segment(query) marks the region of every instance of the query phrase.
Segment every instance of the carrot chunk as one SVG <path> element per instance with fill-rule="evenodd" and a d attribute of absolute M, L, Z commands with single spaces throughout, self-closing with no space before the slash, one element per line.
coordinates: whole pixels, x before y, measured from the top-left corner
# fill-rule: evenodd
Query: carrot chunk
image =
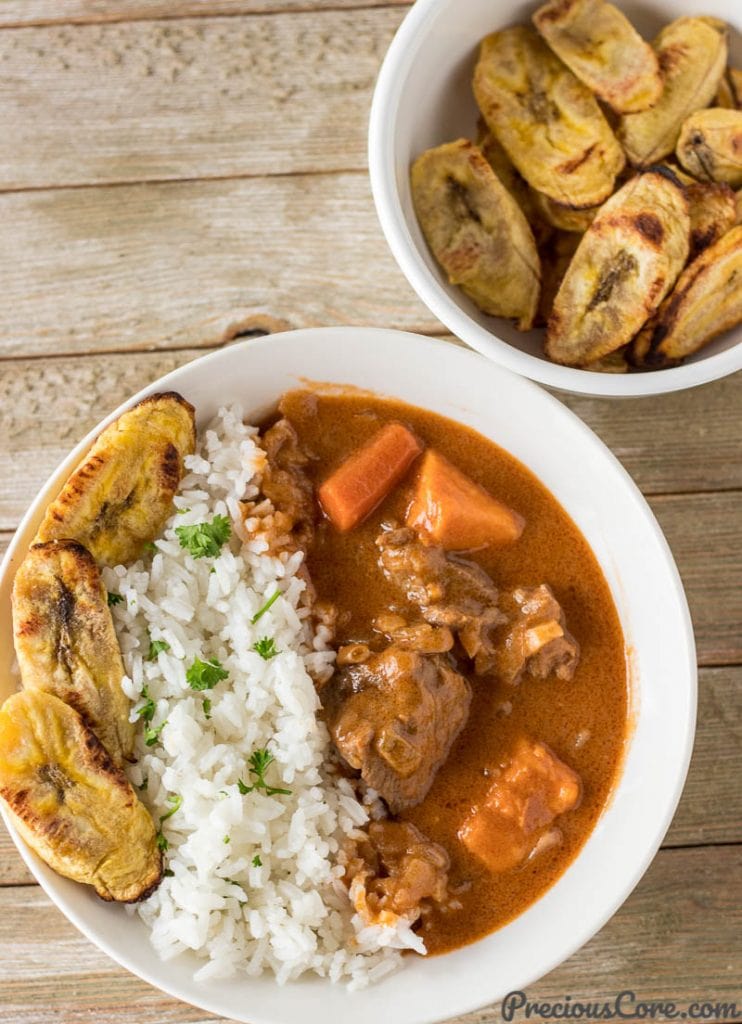
<path fill-rule="evenodd" d="M 525 527 L 523 518 L 490 494 L 464 474 L 435 450 L 429 449 L 422 460 L 413 498 L 406 515 L 406 524 L 448 550 L 463 550 L 505 545 L 516 542 Z"/>
<path fill-rule="evenodd" d="M 318 495 L 323 509 L 335 527 L 343 532 L 354 528 L 374 509 L 403 477 L 423 447 L 417 437 L 401 423 L 391 422 L 379 430 L 366 444 L 351 455 L 319 486 Z"/>

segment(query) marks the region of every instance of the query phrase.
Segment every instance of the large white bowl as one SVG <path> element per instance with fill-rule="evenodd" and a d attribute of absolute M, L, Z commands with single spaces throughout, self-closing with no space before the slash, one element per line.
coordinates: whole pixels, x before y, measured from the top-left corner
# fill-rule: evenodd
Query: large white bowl
<path fill-rule="evenodd" d="M 0 569 L 0 700 L 13 690 L 10 597 L 12 580 L 46 506 L 100 429 L 129 405 L 155 390 L 176 389 L 195 405 L 201 424 L 224 402 L 239 400 L 252 420 L 267 414 L 282 391 L 307 379 L 356 385 L 392 395 L 466 423 L 514 454 L 544 482 L 579 526 L 600 562 L 611 587 L 628 644 L 632 679 L 632 728 L 622 775 L 611 801 L 579 856 L 547 894 L 515 921 L 474 945 L 430 961 L 411 956 L 401 971 L 371 989 L 355 994 L 316 978 L 279 987 L 269 978 L 194 983 L 195 959 L 186 957 L 162 964 L 151 950 L 144 924 L 121 908 L 102 902 L 89 889 L 57 876 L 32 854 L 10 829 L 25 861 L 52 900 L 88 938 L 129 970 L 169 993 L 206 1010 L 256 1024 L 377 1024 L 381 1020 L 417 1024 L 448 1018 L 498 1000 L 511 990 L 524 988 L 574 952 L 603 925 L 632 890 L 651 861 L 672 818 L 684 782 L 695 730 L 696 674 L 692 628 L 682 586 L 667 544 L 646 502 L 617 460 L 579 419 L 541 389 L 470 352 L 443 342 L 387 330 L 334 328 L 297 331 L 232 346 L 198 360 L 161 378 L 108 416 L 71 453 L 40 492 L 25 517 Z"/>
<path fill-rule="evenodd" d="M 411 200 L 409 173 L 411 162 L 425 149 L 461 137 L 476 138 L 477 113 L 470 84 L 480 38 L 510 24 L 528 22 L 537 4 L 510 0 L 417 0 L 392 42 L 380 72 L 373 99 L 369 133 L 369 163 L 372 188 L 379 220 L 392 252 L 405 276 L 426 306 L 453 334 L 497 363 L 537 381 L 567 391 L 610 396 L 636 396 L 662 393 L 699 385 L 742 368 L 742 326 L 717 339 L 679 367 L 645 373 L 607 374 L 554 365 L 542 353 L 543 331 L 519 332 L 507 321 L 484 314 L 458 288 L 449 284 L 429 251 L 418 224 Z M 681 15 L 709 14 L 733 22 L 740 17 L 728 0 L 620 0 L 620 6 L 647 38 L 652 38 L 663 24 Z M 730 50 L 732 64 L 738 65 L 742 57 L 739 34 L 734 32 Z"/>

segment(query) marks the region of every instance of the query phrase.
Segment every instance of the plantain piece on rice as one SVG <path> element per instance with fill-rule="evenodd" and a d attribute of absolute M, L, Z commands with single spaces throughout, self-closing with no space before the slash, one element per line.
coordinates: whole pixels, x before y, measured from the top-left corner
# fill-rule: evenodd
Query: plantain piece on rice
<path fill-rule="evenodd" d="M 656 309 L 675 281 L 688 256 L 690 223 L 688 204 L 682 185 L 672 173 L 664 169 L 642 174 L 626 183 L 603 207 L 582 239 L 556 296 L 547 327 L 545 350 L 549 359 L 566 365 L 584 367 L 628 343 Z"/>
<path fill-rule="evenodd" d="M 734 188 L 742 186 L 742 111 L 722 108 L 709 108 L 692 113 L 683 123 L 676 149 L 676 155 L 682 166 L 692 175 L 701 180 L 725 183 Z"/>
<path fill-rule="evenodd" d="M 93 886 L 101 898 L 131 903 L 145 898 L 158 886 L 162 876 L 162 856 L 158 847 L 154 823 L 122 771 L 116 767 L 93 732 L 87 728 L 76 711 L 53 695 L 39 689 L 13 694 L 0 709 L 0 793 L 22 838 L 51 868 L 68 878 Z"/>
<path fill-rule="evenodd" d="M 631 163 L 638 167 L 646 167 L 663 159 L 675 149 L 683 123 L 690 114 L 708 105 L 716 92 L 726 64 L 728 29 L 722 21 L 708 17 L 683 17 L 672 22 L 661 31 L 654 43 L 664 81 L 663 91 L 657 103 L 649 110 L 625 115 L 620 119 L 618 134 Z"/>
<path fill-rule="evenodd" d="M 656 315 L 635 338 L 630 351 L 631 364 L 641 368 L 652 369 L 675 365 L 704 346 L 714 338 L 742 322 L 742 225 L 736 225 L 714 244 L 706 249 L 684 270 L 673 290 L 660 307 Z"/>
<path fill-rule="evenodd" d="M 711 106 L 738 110 L 742 109 L 742 70 L 734 68 L 727 68 L 721 79 L 717 91 Z"/>
<path fill-rule="evenodd" d="M 119 768 L 132 759 L 136 729 L 129 721 L 130 703 L 121 687 L 124 670 L 118 643 L 99 570 L 91 554 L 76 541 L 60 540 L 32 546 L 15 576 L 12 599 L 15 648 L 24 688 L 50 692 L 75 709 L 94 732 Z"/>
<path fill-rule="evenodd" d="M 624 154 L 594 96 L 549 49 L 533 28 L 525 26 L 515 26 L 487 36 L 482 42 L 473 80 L 475 98 L 488 127 L 502 145 L 515 167 L 534 189 L 547 195 L 556 202 L 577 207 L 591 207 L 603 202 L 612 192 L 615 180 L 625 163 Z"/>
<path fill-rule="evenodd" d="M 73 539 L 84 545 L 99 564 L 110 566 L 134 561 L 161 530 L 172 508 L 172 499 L 183 473 L 184 457 L 195 450 L 194 408 L 178 394 L 170 392 L 152 395 L 124 413 L 101 433 L 86 456 L 64 485 L 59 495 L 49 506 L 36 537 L 37 543 L 57 539 Z"/>
<path fill-rule="evenodd" d="M 412 197 L 419 223 L 431 251 L 452 284 L 460 285 L 462 289 L 484 313 L 515 319 L 520 330 L 531 328 L 537 306 L 540 283 L 540 264 L 534 238 L 525 216 L 515 200 L 495 174 L 479 148 L 469 141 L 462 139 L 424 152 L 414 163 L 411 172 Z"/>
<path fill-rule="evenodd" d="M 635 30 L 624 14 L 613 5 L 602 0 L 550 0 L 535 12 L 532 19 L 536 27 L 554 52 L 597 97 L 618 113 L 641 112 L 656 103 L 662 91 L 662 79 L 656 54 Z"/>

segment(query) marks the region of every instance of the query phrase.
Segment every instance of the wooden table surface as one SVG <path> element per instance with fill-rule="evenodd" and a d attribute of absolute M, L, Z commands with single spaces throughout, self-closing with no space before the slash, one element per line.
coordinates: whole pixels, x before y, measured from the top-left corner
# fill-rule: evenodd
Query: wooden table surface
<path fill-rule="evenodd" d="M 366 126 L 371 94 L 379 63 L 408 6 L 404 0 L 6 0 L 0 4 L 0 548 L 4 549 L 34 493 L 65 453 L 100 417 L 151 379 L 236 338 L 314 324 L 374 324 L 442 336 L 446 332 L 411 292 L 388 251 L 375 217 L 366 170 Z M 629 988 L 643 999 L 736 1000 L 742 1010 L 742 586 L 742 374 L 687 393 L 621 402 L 577 397 L 562 399 L 609 444 L 647 496 L 670 542 L 686 586 L 695 627 L 700 668 L 699 725 L 687 787 L 662 849 L 639 886 L 607 926 L 575 956 L 529 990 L 531 998 L 607 998 Z M 0 1021 L 15 1024 L 177 1024 L 217 1019 L 163 995 L 119 968 L 78 934 L 34 884 L 4 829 L 0 832 Z M 501 1020 L 498 1005 L 459 1019 L 470 1024 Z"/>

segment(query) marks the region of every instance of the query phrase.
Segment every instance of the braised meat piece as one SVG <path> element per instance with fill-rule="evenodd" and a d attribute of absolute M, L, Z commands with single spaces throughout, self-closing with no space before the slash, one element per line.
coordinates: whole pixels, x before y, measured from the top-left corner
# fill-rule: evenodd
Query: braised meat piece
<path fill-rule="evenodd" d="M 546 584 L 533 588 L 518 588 L 508 595 L 501 595 L 500 606 L 507 616 L 508 623 L 503 632 L 498 633 L 495 666 L 498 677 L 511 684 L 517 684 L 525 671 L 536 679 L 545 679 L 554 674 L 562 680 L 572 680 L 579 660 L 579 645 L 566 628 L 564 614 L 551 589 Z"/>
<path fill-rule="evenodd" d="M 413 924 L 431 902 L 443 902 L 447 896 L 449 858 L 445 848 L 427 839 L 412 823 L 385 820 L 369 824 L 367 840 L 355 844 L 349 856 L 346 871 L 352 902 L 366 924 L 394 925 L 400 916 Z"/>
<path fill-rule="evenodd" d="M 366 783 L 381 795 L 395 814 L 420 803 L 428 792 L 438 769 L 445 760 L 468 715 L 471 695 L 468 682 L 452 668 L 444 656 L 427 656 L 392 644 L 380 653 L 372 653 L 367 647 L 360 651 L 361 660 L 346 662 L 322 691 L 322 699 L 332 737 L 340 754 L 351 767 L 358 769 Z"/>
<path fill-rule="evenodd" d="M 300 547 L 305 548 L 312 539 L 316 516 L 316 506 L 312 484 L 305 470 L 310 458 L 302 449 L 295 429 L 288 419 L 281 418 L 262 435 L 262 444 L 267 458 L 261 489 L 264 495 L 285 518 L 284 523 L 287 532 L 291 533 Z"/>
<path fill-rule="evenodd" d="M 484 801 L 472 809 L 457 833 L 463 844 L 493 872 L 500 872 L 515 867 L 534 851 L 547 834 L 547 830 L 557 816 L 576 807 L 581 797 L 581 782 L 579 776 L 543 743 L 523 738 L 517 743 L 512 757 L 495 779 Z M 558 841 L 561 834 L 552 836 Z"/>
<path fill-rule="evenodd" d="M 498 591 L 488 574 L 477 565 L 449 555 L 440 547 L 423 543 L 411 528 L 398 528 L 383 533 L 375 540 L 380 552 L 380 565 L 387 579 L 399 586 L 411 604 L 418 606 L 425 621 L 431 625 L 447 627 L 455 632 L 466 653 L 474 662 L 475 671 L 480 674 L 490 671 L 495 659 L 494 633 L 497 626 L 504 622 L 504 617 L 497 607 Z"/>

